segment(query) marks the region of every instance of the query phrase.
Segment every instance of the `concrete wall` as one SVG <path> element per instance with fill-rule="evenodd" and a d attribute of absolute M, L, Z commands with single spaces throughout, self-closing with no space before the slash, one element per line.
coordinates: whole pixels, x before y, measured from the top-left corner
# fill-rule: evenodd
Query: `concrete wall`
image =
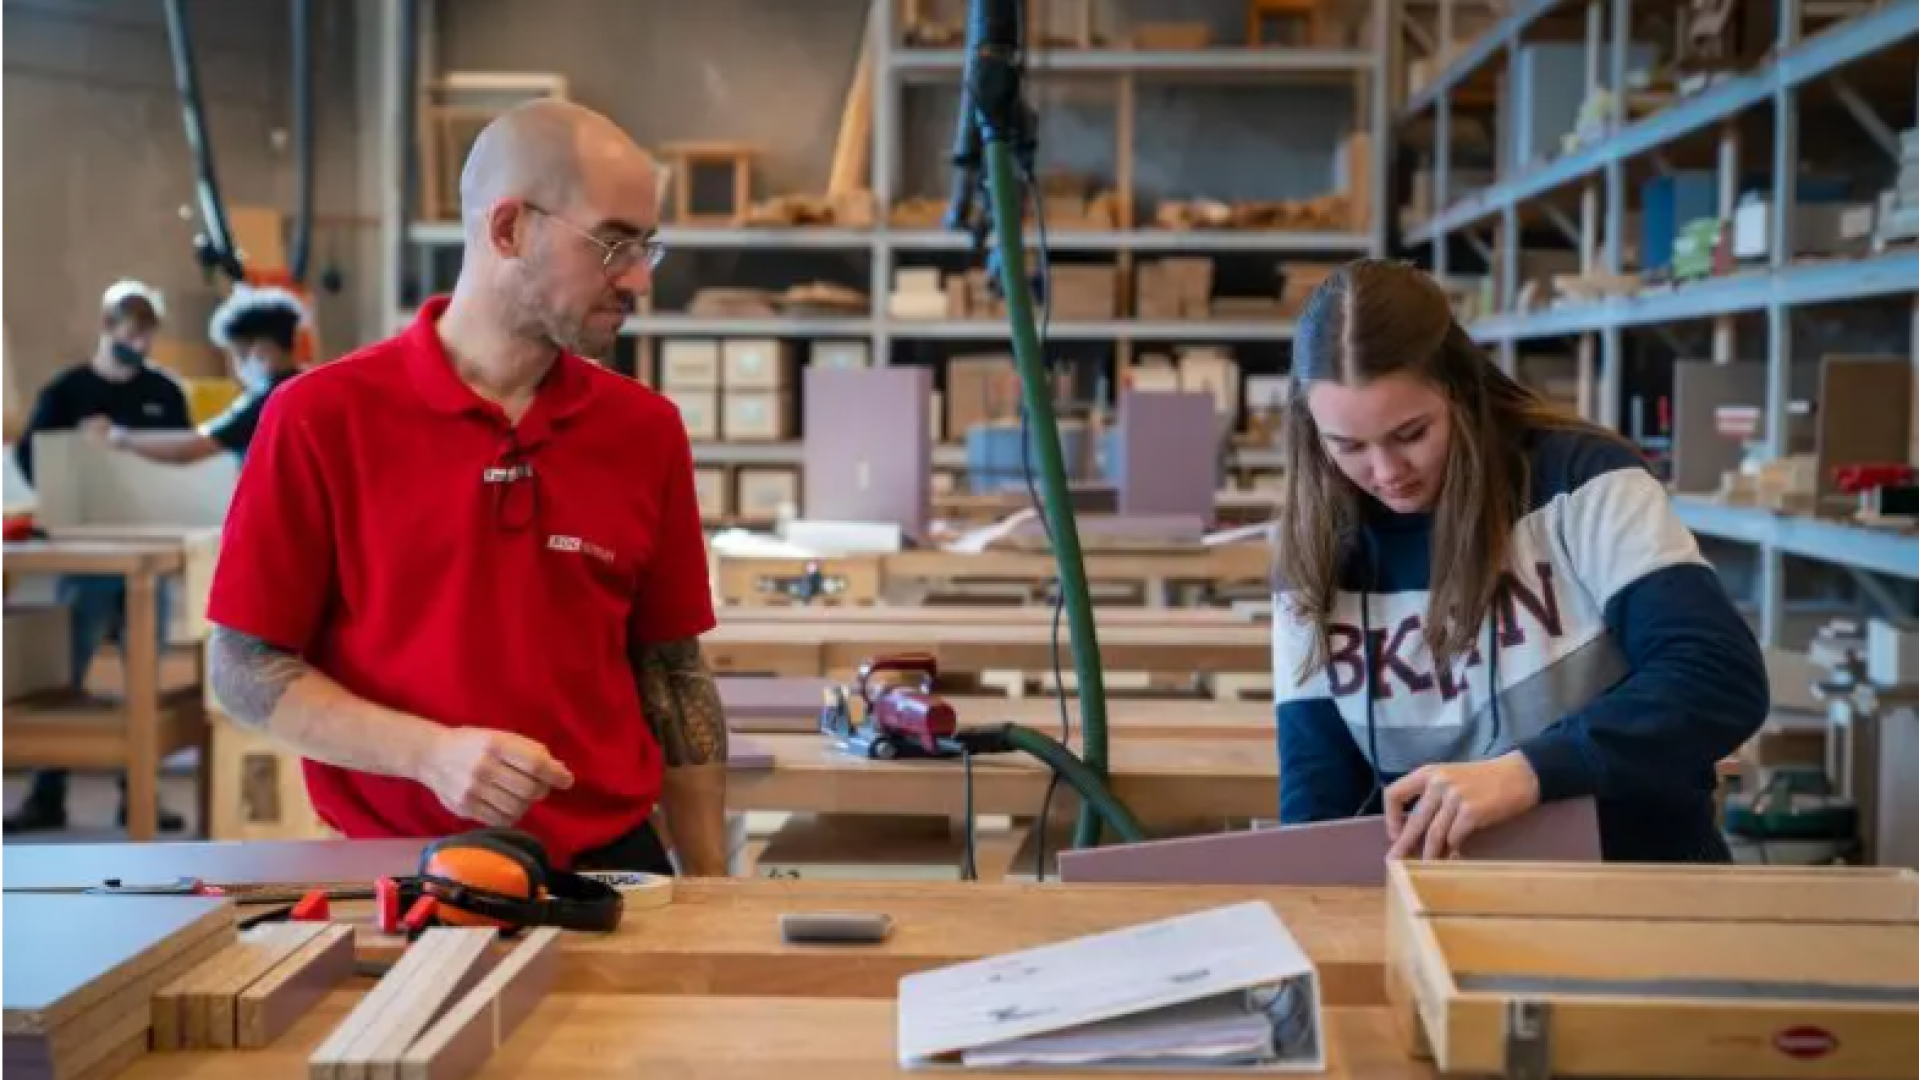
<path fill-rule="evenodd" d="M 4 0 L 5 232 L 7 363 L 21 393 L 29 396 L 54 372 L 91 352 L 101 289 L 123 275 L 144 279 L 164 290 L 172 316 L 167 335 L 200 340 L 216 297 L 190 256 L 194 228 L 179 212 L 194 201 L 194 178 L 174 86 L 162 5 L 153 0 Z M 222 190 L 229 204 L 292 206 L 290 157 L 279 140 L 291 123 L 287 5 L 279 0 L 196 0 L 190 6 L 201 87 Z M 317 210 L 325 227 L 315 229 L 314 271 L 336 264 L 347 274 L 348 292 L 319 302 L 322 346 L 334 353 L 357 342 L 365 297 L 357 291 L 366 257 L 359 245 L 371 224 L 359 211 L 354 6 L 344 0 L 322 0 L 316 23 Z"/>

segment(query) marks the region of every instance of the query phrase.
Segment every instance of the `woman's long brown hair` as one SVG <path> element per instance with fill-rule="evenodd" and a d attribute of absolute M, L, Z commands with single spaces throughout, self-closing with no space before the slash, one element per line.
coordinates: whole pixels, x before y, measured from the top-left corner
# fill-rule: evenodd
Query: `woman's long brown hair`
<path fill-rule="evenodd" d="M 1403 373 L 1427 380 L 1449 400 L 1451 436 L 1444 476 L 1433 510 L 1429 605 L 1423 621 L 1425 640 L 1437 670 L 1450 668 L 1454 658 L 1467 652 L 1494 602 L 1506 564 L 1513 527 L 1525 511 L 1530 483 L 1523 436 L 1534 428 L 1578 428 L 1618 440 L 1618 436 L 1551 404 L 1495 367 L 1454 320 L 1446 296 L 1428 276 L 1406 263 L 1362 259 L 1338 270 L 1315 291 L 1304 308 L 1294 339 L 1292 378 L 1282 440 L 1286 500 L 1276 536 L 1276 584 L 1291 593 L 1292 613 L 1314 625 L 1313 645 L 1295 677 L 1304 682 L 1326 664 L 1330 652 L 1329 629 L 1343 563 L 1358 543 L 1363 495 L 1333 464 L 1306 403 L 1312 387 L 1322 381 L 1357 387 L 1382 376 Z"/>

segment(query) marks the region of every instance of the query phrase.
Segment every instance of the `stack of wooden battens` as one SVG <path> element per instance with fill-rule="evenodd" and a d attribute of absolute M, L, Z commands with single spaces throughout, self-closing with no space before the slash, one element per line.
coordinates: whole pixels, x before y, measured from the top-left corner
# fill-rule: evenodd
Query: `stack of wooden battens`
<path fill-rule="evenodd" d="M 559 930 L 539 928 L 497 963 L 492 947 L 498 934 L 489 928 L 438 928 L 425 932 L 309 1058 L 309 1080 L 463 1080 L 477 1072 L 551 989 L 559 961 Z"/>
<path fill-rule="evenodd" d="M 213 1049 L 259 1049 L 269 1045 L 329 991 L 351 975 L 355 964 L 352 927 L 314 922 L 287 922 L 254 928 L 212 958 L 163 987 L 153 997 L 151 1011 L 154 1050 Z"/>
<path fill-rule="evenodd" d="M 5 949 L 10 966 L 5 985 L 5 1069 L 7 1076 L 41 1080 L 91 1080 L 115 1076 L 148 1050 L 151 1002 L 154 992 L 219 954 L 236 940 L 234 906 L 221 898 L 186 896 L 138 897 L 9 893 L 4 902 Z"/>

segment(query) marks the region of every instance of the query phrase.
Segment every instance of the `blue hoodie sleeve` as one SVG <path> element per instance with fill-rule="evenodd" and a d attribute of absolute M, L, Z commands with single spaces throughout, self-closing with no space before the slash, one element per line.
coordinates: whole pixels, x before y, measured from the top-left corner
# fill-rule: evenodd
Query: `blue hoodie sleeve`
<path fill-rule="evenodd" d="M 1276 709 L 1280 786 L 1280 820 L 1285 825 L 1353 817 L 1372 796 L 1373 774 L 1330 698 L 1284 701 Z"/>
<path fill-rule="evenodd" d="M 1653 477 L 1641 469 L 1620 469 L 1589 481 L 1573 494 L 1563 518 L 1561 541 L 1581 584 L 1601 601 L 1606 629 L 1625 658 L 1628 674 L 1610 690 L 1520 747 L 1538 775 L 1543 801 L 1588 795 L 1613 798 L 1711 789 L 1716 763 L 1752 736 L 1764 722 L 1771 704 L 1764 658 L 1752 634 Z"/>

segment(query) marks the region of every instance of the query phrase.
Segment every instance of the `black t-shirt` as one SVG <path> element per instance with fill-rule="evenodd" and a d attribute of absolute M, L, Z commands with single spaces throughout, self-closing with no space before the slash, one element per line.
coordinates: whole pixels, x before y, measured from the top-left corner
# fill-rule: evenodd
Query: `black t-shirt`
<path fill-rule="evenodd" d="M 287 381 L 295 376 L 297 371 L 277 375 L 262 389 L 247 389 L 224 411 L 205 425 L 202 430 L 206 436 L 243 461 L 260 421 L 266 403 L 271 394 Z"/>
<path fill-rule="evenodd" d="M 144 368 L 126 382 L 114 382 L 103 377 L 88 364 L 81 364 L 64 371 L 44 388 L 36 400 L 27 427 L 16 448 L 16 457 L 24 477 L 32 481 L 31 437 L 37 432 L 73 430 L 92 417 L 105 415 L 112 424 L 129 429 L 181 429 L 191 427 L 187 399 L 177 380 L 159 370 Z"/>

